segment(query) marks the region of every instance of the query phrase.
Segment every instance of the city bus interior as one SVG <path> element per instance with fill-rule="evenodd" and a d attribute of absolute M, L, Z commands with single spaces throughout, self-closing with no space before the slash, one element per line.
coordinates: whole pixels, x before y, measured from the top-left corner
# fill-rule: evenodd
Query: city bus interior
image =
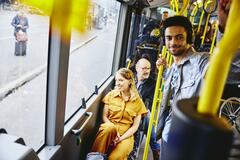
<path fill-rule="evenodd" d="M 205 24 L 209 22 L 212 23 L 217 20 L 217 0 L 209 0 L 210 5 L 208 12 L 204 11 L 202 7 L 208 1 L 190 0 L 111 0 L 119 6 L 118 19 L 116 22 L 116 29 L 115 42 L 112 47 L 113 54 L 112 59 L 112 63 L 105 64 L 109 66 L 108 76 L 102 77 L 100 83 L 91 86 L 91 94 L 86 97 L 78 97 L 77 91 L 74 96 L 81 102 L 70 116 L 66 117 L 66 109 L 68 78 L 71 54 L 70 53 L 71 33 L 65 30 L 66 25 L 63 20 L 59 23 L 57 16 L 62 15 L 63 11 L 59 11 L 61 7 L 66 6 L 74 0 L 59 3 L 54 1 L 53 10 L 50 15 L 50 19 L 48 45 L 47 76 L 46 81 L 45 122 L 44 126 L 45 130 L 43 144 L 37 148 L 34 148 L 26 142 L 24 137 L 20 135 L 15 135 L 6 128 L 0 125 L 0 159 L 5 160 L 13 160 L 17 159 L 26 160 L 84 160 L 90 151 L 99 127 L 102 122 L 103 103 L 102 99 L 114 86 L 114 75 L 119 68 L 128 66 L 129 58 L 134 56 L 135 48 L 135 41 L 141 33 L 147 22 L 154 20 L 160 23 L 162 17 L 163 11 L 168 11 L 169 15 L 174 15 L 179 14 L 188 16 L 193 24 L 196 31 L 202 32 L 201 36 L 205 35 L 206 30 Z M 225 117 L 229 118 L 232 124 L 240 133 L 240 99 L 236 98 L 222 103 L 221 112 L 215 116 Z M 93 20 L 95 26 L 99 31 L 103 31 L 105 26 L 103 17 L 110 19 L 111 15 L 106 16 L 103 12 L 101 17 L 94 16 Z M 152 159 L 147 150 L 145 154 L 145 143 L 147 140 L 147 135 L 142 143 L 138 159 Z M 198 42 L 198 49 L 207 48 L 203 45 L 204 41 L 202 36 Z M 91 70 L 91 66 L 96 66 L 99 64 L 92 62 L 90 58 L 86 70 Z M 196 101 L 192 102 L 183 101 L 180 105 L 196 105 Z M 228 105 L 232 109 L 235 114 L 230 117 L 225 116 L 229 111 Z M 210 43 L 209 52 L 213 52 L 214 43 Z M 215 42 L 217 32 L 215 27 L 213 35 Z M 98 54 L 96 50 L 95 53 L 88 53 L 94 56 Z M 67 12 L 69 8 L 67 7 L 63 9 Z M 157 49 L 159 54 L 162 54 L 158 47 Z M 10 123 L 19 123 L 17 120 Z M 95 6 L 101 6 L 100 2 Z M 97 74 L 105 71 L 103 70 L 96 73 Z M 202 25 L 199 26 L 199 20 Z M 76 1 L 81 3 L 81 0 Z M 228 130 L 230 125 L 227 125 Z"/>

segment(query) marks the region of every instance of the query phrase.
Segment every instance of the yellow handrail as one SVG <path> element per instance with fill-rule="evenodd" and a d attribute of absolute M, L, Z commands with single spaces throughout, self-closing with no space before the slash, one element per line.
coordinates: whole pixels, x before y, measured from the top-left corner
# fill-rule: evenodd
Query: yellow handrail
<path fill-rule="evenodd" d="M 170 5 L 170 6 L 172 13 L 170 14 L 174 15 L 175 7 L 175 1 L 173 0 L 171 0 Z"/>
<path fill-rule="evenodd" d="M 240 9 L 240 1 L 238 0 L 232 0 L 232 2 L 226 26 L 224 35 L 218 46 L 214 49 L 214 52 L 210 60 L 210 64 L 209 69 L 206 76 L 206 81 L 204 84 L 197 108 L 198 112 L 206 114 L 216 115 L 218 111 L 220 100 L 224 87 L 224 86 L 230 66 L 233 57 L 240 44 L 240 22 L 238 18 L 238 13 Z"/>
<path fill-rule="evenodd" d="M 194 21 L 196 14 L 198 10 L 198 6 L 196 5 L 192 11 L 191 14 L 191 23 L 194 23 Z"/>
<path fill-rule="evenodd" d="M 198 26 L 197 33 L 201 32 L 200 31 L 201 26 L 204 14 L 205 14 L 204 10 L 203 9 L 201 15 L 200 20 Z M 205 5 L 201 2 L 201 3 L 198 4 L 201 5 L 199 4 L 204 5 L 204 6 L 202 7 L 207 8 L 207 6 L 211 3 L 213 2 L 209 0 L 208 1 Z M 206 22 L 205 24 L 207 24 Z M 209 14 L 208 15 L 209 17 Z"/>
<path fill-rule="evenodd" d="M 179 13 L 179 9 L 178 0 L 174 0 L 176 12 L 176 15 L 180 14 Z"/>
<path fill-rule="evenodd" d="M 201 26 L 204 14 L 205 14 L 204 10 L 203 9 L 201 15 L 200 20 L 198 26 L 197 33 L 201 32 L 200 31 Z"/>
<path fill-rule="evenodd" d="M 156 133 L 157 129 L 158 124 L 157 126 L 159 118 L 160 106 L 162 100 L 162 96 L 164 84 L 164 81 L 162 77 L 159 90 L 159 95 L 157 101 L 156 114 L 155 113 L 156 119 L 155 117 L 156 120 L 155 121 L 156 125 L 155 123 L 154 128 L 154 129 Z"/>
<path fill-rule="evenodd" d="M 210 14 L 207 14 L 207 17 L 204 30 L 202 37 L 201 44 L 201 46 L 204 42 L 207 30 L 208 24 L 210 18 Z"/>
<path fill-rule="evenodd" d="M 158 102 L 157 106 L 158 104 L 157 109 L 158 109 L 156 113 L 156 123 L 158 123 L 159 118 L 160 106 L 162 99 L 162 95 L 164 88 L 164 79 L 162 79 L 161 83 L 160 90 L 158 98 Z M 168 52 L 170 51 L 166 51 L 167 59 L 167 63 L 169 68 L 172 64 L 173 58 L 173 56 Z M 157 124 L 155 127 L 155 132 L 157 129 Z"/>
<path fill-rule="evenodd" d="M 129 69 L 132 62 L 130 58 L 127 62 L 127 69 Z"/>
<path fill-rule="evenodd" d="M 189 4 L 189 0 L 183 0 L 183 5 L 180 11 L 179 10 L 179 15 L 182 15 L 187 8 L 188 4 Z"/>
<path fill-rule="evenodd" d="M 215 42 L 217 34 L 218 29 L 218 25 L 216 23 L 216 29 L 215 27 L 214 35 L 212 41 L 211 47 L 210 50 L 210 54 L 212 54 Z"/>
<path fill-rule="evenodd" d="M 149 122 L 147 135 L 145 143 L 144 153 L 143 156 L 143 160 L 147 160 L 148 150 L 150 139 L 152 129 L 152 125 L 154 120 L 155 112 L 157 104 L 157 100 L 159 96 L 159 91 L 160 83 L 162 76 L 164 67 L 162 66 L 160 66 L 158 71 L 157 80 L 154 93 L 154 97 L 152 107 L 151 114 Z M 162 51 L 162 56 L 163 58 L 166 57 L 166 48 L 167 47 L 163 46 Z"/>
<path fill-rule="evenodd" d="M 167 53 L 168 54 L 170 55 L 168 63 L 169 64 L 171 65 L 173 62 L 173 57 L 169 52 L 168 50 Z"/>

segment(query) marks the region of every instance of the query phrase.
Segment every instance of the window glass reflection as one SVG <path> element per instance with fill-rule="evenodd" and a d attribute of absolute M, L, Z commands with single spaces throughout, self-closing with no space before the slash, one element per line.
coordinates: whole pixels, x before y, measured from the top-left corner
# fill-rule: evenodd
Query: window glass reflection
<path fill-rule="evenodd" d="M 91 7 L 88 14 L 89 20 L 88 18 L 87 25 L 88 23 L 87 31 L 83 36 L 73 30 L 72 34 L 71 45 L 71 50 L 69 62 L 68 81 L 66 110 L 65 121 L 81 106 L 82 102 L 82 98 L 87 99 L 94 91 L 95 85 L 100 85 L 111 73 L 112 64 L 117 30 L 118 15 L 120 7 L 120 3 L 116 1 L 102 0 L 91 1 Z"/>
<path fill-rule="evenodd" d="M 36 150 L 40 148 L 40 146 L 44 144 L 45 126 L 46 84 L 46 69 L 48 45 L 49 17 L 43 15 L 38 9 L 34 9 L 19 3 L 14 3 L 15 1 L 8 1 L 0 6 L 0 46 L 1 50 L 0 67 L 0 124 L 1 128 L 5 128 L 9 134 L 24 138 L 25 144 Z"/>

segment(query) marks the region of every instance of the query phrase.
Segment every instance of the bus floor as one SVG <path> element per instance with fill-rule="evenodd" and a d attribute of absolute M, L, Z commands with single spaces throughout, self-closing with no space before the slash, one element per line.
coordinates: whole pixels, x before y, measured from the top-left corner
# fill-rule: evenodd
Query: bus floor
<path fill-rule="evenodd" d="M 144 137 L 141 144 L 139 154 L 137 160 L 142 160 L 143 158 L 144 151 L 145 145 L 146 136 L 144 136 Z M 152 151 L 150 147 L 150 144 L 149 146 L 147 160 L 153 160 L 153 156 Z"/>

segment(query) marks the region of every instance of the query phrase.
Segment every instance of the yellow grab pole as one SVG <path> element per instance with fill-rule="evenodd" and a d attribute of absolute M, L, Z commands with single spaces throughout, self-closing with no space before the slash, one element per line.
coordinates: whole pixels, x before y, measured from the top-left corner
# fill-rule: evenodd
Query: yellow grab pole
<path fill-rule="evenodd" d="M 158 120 L 158 114 L 160 110 L 159 105 L 158 105 L 161 100 L 161 96 L 162 92 L 161 91 L 163 90 L 159 89 L 159 95 L 157 99 L 157 103 L 156 107 L 157 105 L 155 113 L 156 119 L 153 120 L 153 124 L 155 128 L 156 131 Z M 163 84 L 163 78 L 161 78 L 160 82 L 160 86 L 164 85 Z M 165 47 L 166 46 L 163 46 L 163 50 Z M 160 51 L 160 47 L 159 45 L 159 49 Z M 156 87 L 155 88 L 156 90 Z"/>
<path fill-rule="evenodd" d="M 162 78 L 160 91 L 158 98 L 159 96 L 158 101 L 160 103 L 156 104 L 158 105 L 157 110 L 158 108 L 157 112 L 156 119 L 156 124 L 159 124 L 158 123 L 159 118 L 160 106 L 162 98 L 162 94 L 164 89 L 164 81 Z M 169 68 L 172 63 L 173 59 L 173 58 L 171 54 L 170 55 L 169 51 L 166 51 L 167 59 L 167 63 Z M 155 126 L 155 132 L 157 129 L 157 125 Z"/>
<path fill-rule="evenodd" d="M 170 55 L 168 51 L 166 51 L 166 57 L 167 65 L 170 59 Z"/>
<path fill-rule="evenodd" d="M 129 69 L 131 64 L 131 60 L 130 58 L 127 62 L 127 69 Z"/>
<path fill-rule="evenodd" d="M 183 16 L 187 17 L 188 16 L 188 12 L 186 8 L 183 13 Z"/>
<path fill-rule="evenodd" d="M 201 26 L 204 14 L 205 13 L 203 9 L 201 15 L 200 20 L 198 26 L 197 33 L 201 32 L 200 31 Z"/>
<path fill-rule="evenodd" d="M 176 12 L 176 16 L 177 14 L 178 16 L 179 10 L 178 6 L 179 8 L 178 4 L 178 0 L 174 0 L 175 4 Z"/>
<path fill-rule="evenodd" d="M 240 7 L 240 1 L 238 0 L 232 0 L 232 2 L 228 18 L 224 35 L 218 46 L 214 49 L 214 52 L 210 60 L 210 64 L 209 69 L 206 76 L 206 81 L 204 84 L 198 104 L 197 110 L 201 113 L 213 115 L 216 115 L 218 111 L 220 100 L 224 87 L 228 72 L 230 67 L 231 61 L 234 55 L 240 44 L 240 22 L 238 18 Z"/>
<path fill-rule="evenodd" d="M 211 47 L 210 50 L 210 54 L 212 54 L 214 46 L 216 39 L 218 29 L 218 25 L 216 23 L 216 29 L 215 27 L 214 35 L 212 41 Z"/>
<path fill-rule="evenodd" d="M 173 61 L 173 57 L 174 56 L 170 55 L 169 63 L 168 64 L 172 65 Z M 168 53 L 169 53 L 169 52 L 168 51 Z"/>
<path fill-rule="evenodd" d="M 159 94 L 157 102 L 157 108 L 156 106 L 157 111 L 155 115 L 156 115 L 156 118 L 155 123 L 158 124 L 159 116 L 160 109 L 160 105 L 162 100 L 162 95 L 163 89 L 162 88 L 164 85 L 164 81 L 162 78 L 161 82 Z M 154 129 L 156 133 L 157 127 L 157 125 L 156 124 Z"/>
<path fill-rule="evenodd" d="M 201 44 L 201 46 L 204 42 L 205 38 L 208 25 L 208 23 L 210 18 L 210 14 L 207 14 L 207 17 L 204 30 L 202 37 Z"/>
<path fill-rule="evenodd" d="M 192 11 L 191 14 L 191 22 L 193 25 L 195 17 L 198 10 L 198 6 L 196 5 Z"/>
<path fill-rule="evenodd" d="M 183 15 L 184 11 L 186 11 L 188 4 L 189 4 L 189 0 L 183 0 L 183 5 L 180 11 L 179 10 L 179 15 Z"/>
<path fill-rule="evenodd" d="M 202 15 L 201 15 L 200 23 L 199 23 L 200 25 L 198 27 L 197 33 L 199 33 L 200 30 L 200 26 L 201 26 L 202 20 L 204 18 L 202 17 L 204 15 L 205 12 L 204 12 L 204 10 L 202 10 Z M 207 7 L 209 4 L 213 2 L 210 0 L 207 1 L 207 3 L 205 5 L 204 4 L 202 4 L 204 8 L 207 8 Z M 210 14 L 208 12 L 207 19 L 205 23 L 205 27 L 206 27 L 207 24 L 207 25 L 210 17 Z M 205 39 L 205 34 L 202 39 Z M 204 41 L 202 40 L 202 45 Z M 206 29 L 206 28 L 205 28 Z M 204 32 L 205 32 L 205 31 Z"/>
<path fill-rule="evenodd" d="M 159 95 L 157 99 L 157 100 L 156 115 L 155 113 L 156 118 L 155 118 L 153 123 L 155 127 L 155 132 L 157 130 L 157 126 L 158 122 L 160 109 L 160 105 L 162 97 L 162 90 L 163 92 L 162 88 L 164 84 L 164 82 L 163 78 L 161 78 L 160 85 L 159 94 L 157 95 Z M 166 56 L 168 57 L 169 56 L 167 51 L 165 55 Z M 168 61 L 168 58 L 167 59 Z"/>
<path fill-rule="evenodd" d="M 171 0 L 171 8 L 172 14 L 170 15 L 174 15 L 176 5 L 175 7 L 175 0 Z"/>
<path fill-rule="evenodd" d="M 155 88 L 154 97 L 152 107 L 151 114 L 148 126 L 148 130 L 146 139 L 145 144 L 143 159 L 143 160 L 147 160 L 148 150 L 150 139 L 152 128 L 153 121 L 154 119 L 155 113 L 157 102 L 159 90 L 161 78 L 162 78 L 163 68 L 163 66 L 160 66 L 158 71 L 157 80 Z M 167 47 L 163 46 L 162 53 L 162 57 L 165 57 L 166 55 L 166 48 Z"/>
<path fill-rule="evenodd" d="M 162 89 L 161 88 L 164 82 L 163 78 L 161 78 L 159 86 L 160 86 L 158 90 L 158 97 L 156 101 L 157 101 L 156 104 L 156 108 L 154 116 L 154 117 L 153 123 L 154 127 L 155 132 L 157 127 L 158 121 L 158 116 L 160 111 L 160 107 L 159 104 L 161 103 L 162 93 Z"/>

